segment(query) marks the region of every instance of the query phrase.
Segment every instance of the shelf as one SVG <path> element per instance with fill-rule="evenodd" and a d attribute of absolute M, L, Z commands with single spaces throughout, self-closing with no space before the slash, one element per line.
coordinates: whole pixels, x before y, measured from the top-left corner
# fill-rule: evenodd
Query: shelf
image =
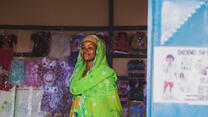
<path fill-rule="evenodd" d="M 110 29 L 110 27 L 108 26 L 51 26 L 35 25 L 0 25 L 0 29 L 14 29 L 31 30 L 60 30 L 77 31 L 109 31 Z M 147 30 L 147 26 L 111 26 L 112 30 L 116 31 L 123 30 Z"/>
<path fill-rule="evenodd" d="M 118 76 L 118 80 L 129 80 L 128 77 L 129 76 Z"/>
<path fill-rule="evenodd" d="M 0 29 L 15 29 L 30 30 L 61 30 L 76 31 L 108 31 L 108 26 L 49 26 L 33 25 L 0 25 Z"/>
<path fill-rule="evenodd" d="M 147 56 L 145 55 L 141 55 L 127 54 L 121 54 L 113 53 L 112 56 L 112 58 L 147 58 Z"/>
<path fill-rule="evenodd" d="M 145 26 L 114 26 L 113 29 L 114 31 L 125 30 L 147 30 L 147 26 L 143 25 Z"/>
<path fill-rule="evenodd" d="M 112 58 L 145 58 L 148 56 L 140 55 L 126 54 L 112 54 Z M 33 57 L 33 54 L 30 52 L 25 52 L 19 53 L 21 52 L 18 52 L 14 53 L 14 56 L 21 57 Z"/>
<path fill-rule="evenodd" d="M 21 52 L 17 52 L 13 54 L 15 57 L 33 57 L 33 54 L 30 52 L 25 52 L 19 53 Z"/>
<path fill-rule="evenodd" d="M 139 80 L 144 81 L 146 79 L 138 78 L 130 78 L 127 76 L 117 76 L 118 78 L 118 80 Z"/>

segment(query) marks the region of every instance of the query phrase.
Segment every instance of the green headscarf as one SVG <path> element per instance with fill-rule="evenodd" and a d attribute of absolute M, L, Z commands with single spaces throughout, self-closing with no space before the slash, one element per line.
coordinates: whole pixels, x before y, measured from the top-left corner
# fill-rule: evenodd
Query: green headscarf
<path fill-rule="evenodd" d="M 84 61 L 81 56 L 81 55 L 80 51 L 79 54 L 75 68 L 71 78 L 70 86 L 70 90 L 73 95 L 81 94 L 83 93 L 105 79 L 111 76 L 113 76 L 114 80 L 117 81 L 117 77 L 114 71 L 114 70 L 111 69 L 107 63 L 106 54 L 106 49 L 104 43 L 98 37 L 94 35 L 89 35 L 91 36 L 95 38 L 96 38 L 97 42 L 98 42 L 96 52 L 96 56 L 93 62 L 93 66 L 92 67 L 84 77 L 82 77 L 82 75 L 86 67 L 86 63 Z"/>

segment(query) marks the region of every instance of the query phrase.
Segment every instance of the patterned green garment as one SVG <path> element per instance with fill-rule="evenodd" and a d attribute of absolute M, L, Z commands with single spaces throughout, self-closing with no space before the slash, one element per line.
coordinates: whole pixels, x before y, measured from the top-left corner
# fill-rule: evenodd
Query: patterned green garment
<path fill-rule="evenodd" d="M 78 117 L 123 117 L 122 106 L 121 106 L 119 97 L 117 91 L 117 84 L 116 86 L 117 77 L 115 71 L 109 67 L 107 63 L 106 56 L 106 50 L 104 43 L 97 37 L 93 35 L 92 35 L 97 41 L 98 42 L 96 52 L 96 56 L 93 62 L 93 66 L 83 78 L 82 75 L 86 67 L 86 63 L 83 60 L 80 52 L 79 54 L 72 77 L 71 76 L 70 86 L 70 90 L 73 95 L 74 95 L 74 99 L 78 97 L 81 93 L 81 96 L 78 113 Z"/>

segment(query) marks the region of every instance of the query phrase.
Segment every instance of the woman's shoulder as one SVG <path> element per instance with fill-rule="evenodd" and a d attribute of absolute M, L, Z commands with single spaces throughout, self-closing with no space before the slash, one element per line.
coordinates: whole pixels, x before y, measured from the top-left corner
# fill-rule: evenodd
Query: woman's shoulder
<path fill-rule="evenodd" d="M 110 66 L 106 65 L 102 65 L 96 70 L 101 71 L 105 71 L 109 73 L 115 73 L 114 68 L 113 70 Z"/>

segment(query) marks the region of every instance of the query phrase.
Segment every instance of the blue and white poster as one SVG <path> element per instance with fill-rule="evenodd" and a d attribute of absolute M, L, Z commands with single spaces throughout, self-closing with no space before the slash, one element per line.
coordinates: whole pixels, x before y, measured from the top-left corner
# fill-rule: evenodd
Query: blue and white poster
<path fill-rule="evenodd" d="M 199 105 L 208 105 L 208 61 L 207 63 L 208 57 L 208 48 L 190 47 L 155 47 L 154 50 L 154 73 L 153 96 L 153 101 L 156 103 L 183 103 Z M 156 55 L 161 55 L 159 56 Z"/>

